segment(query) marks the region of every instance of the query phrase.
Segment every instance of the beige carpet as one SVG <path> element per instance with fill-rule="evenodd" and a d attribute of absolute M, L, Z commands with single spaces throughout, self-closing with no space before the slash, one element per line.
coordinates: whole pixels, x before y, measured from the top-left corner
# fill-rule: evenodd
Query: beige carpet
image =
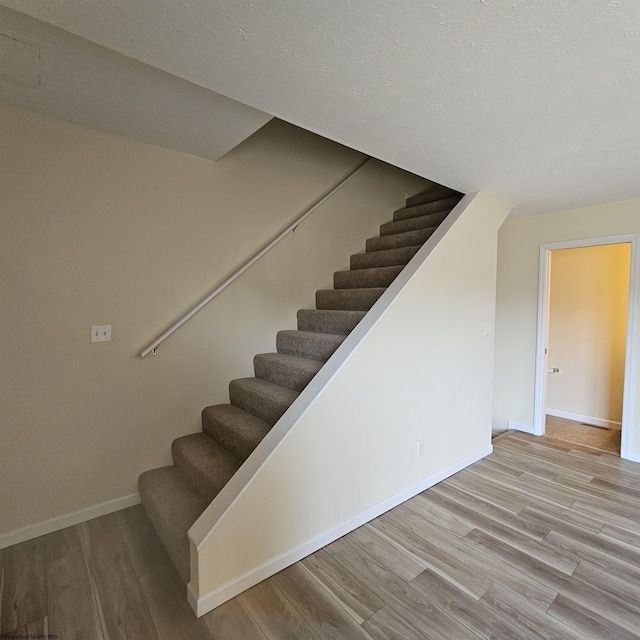
<path fill-rule="evenodd" d="M 564 441 L 582 445 L 617 454 L 620 455 L 620 449 L 621 431 L 616 429 L 609 429 L 589 426 L 582 423 L 562 418 L 551 416 L 547 416 L 546 421 L 546 434 Z"/>

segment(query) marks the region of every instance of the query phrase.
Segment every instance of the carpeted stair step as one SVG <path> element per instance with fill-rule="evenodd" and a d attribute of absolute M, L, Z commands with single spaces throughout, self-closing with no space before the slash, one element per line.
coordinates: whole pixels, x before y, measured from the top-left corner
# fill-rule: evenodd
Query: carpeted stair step
<path fill-rule="evenodd" d="M 254 369 L 256 377 L 295 391 L 302 391 L 322 367 L 324 362 L 287 354 L 275 353 L 267 353 L 254 356 Z"/>
<path fill-rule="evenodd" d="M 208 505 L 207 501 L 194 489 L 174 465 L 145 472 L 139 477 L 139 489 L 142 503 L 147 514 L 174 563 L 183 581 L 188 584 L 190 577 L 190 552 L 187 532 Z"/>
<path fill-rule="evenodd" d="M 387 288 L 362 288 L 360 289 L 334 289 L 320 290 L 316 292 L 316 306 L 318 310 L 338 310 L 361 311 L 368 311 L 384 292 Z"/>
<path fill-rule="evenodd" d="M 271 429 L 271 425 L 251 414 L 231 404 L 220 404 L 207 407 L 202 411 L 202 419 L 203 431 L 216 442 L 239 460 L 245 461 Z"/>
<path fill-rule="evenodd" d="M 201 432 L 178 438 L 172 442 L 172 455 L 174 464 L 190 483 L 207 502 L 211 502 L 240 466 L 241 462 L 205 433 Z"/>
<path fill-rule="evenodd" d="M 407 207 L 396 210 L 393 215 L 393 221 L 395 222 L 407 219 L 444 211 L 451 211 L 458 203 L 461 198 L 457 196 L 455 197 L 447 198 L 410 207 Z"/>
<path fill-rule="evenodd" d="M 353 254 L 350 258 L 350 266 L 351 270 L 356 270 L 392 266 L 405 266 L 418 251 L 422 245 L 416 245 L 412 246 L 366 253 Z"/>
<path fill-rule="evenodd" d="M 230 399 L 232 404 L 272 425 L 277 421 L 298 396 L 299 392 L 253 377 L 233 380 L 229 386 Z"/>
<path fill-rule="evenodd" d="M 278 352 L 317 360 L 326 361 L 335 351 L 345 339 L 345 335 L 304 331 L 285 330 L 278 332 L 276 339 L 276 347 Z"/>
<path fill-rule="evenodd" d="M 410 207 L 434 201 L 452 197 L 456 197 L 461 198 L 463 194 L 450 188 L 440 185 L 435 184 L 424 191 L 414 195 L 406 199 L 406 207 Z"/>
<path fill-rule="evenodd" d="M 399 274 L 405 265 L 398 265 L 368 269 L 361 269 L 345 271 L 339 271 L 334 273 L 334 289 L 354 289 L 365 288 L 388 287 Z"/>
<path fill-rule="evenodd" d="M 422 229 L 400 233 L 388 236 L 370 238 L 366 240 L 366 252 L 373 252 L 391 249 L 424 244 L 429 237 L 433 234 L 437 227 L 431 227 L 426 229 Z"/>
<path fill-rule="evenodd" d="M 306 309 L 298 310 L 297 317 L 299 330 L 305 331 L 348 335 L 353 329 L 362 319 L 366 312 L 362 311 L 326 310 Z"/>
<path fill-rule="evenodd" d="M 439 226 L 449 214 L 450 210 L 448 209 L 444 211 L 433 213 L 397 221 L 393 221 L 385 223 L 380 227 L 380 236 L 386 236 L 409 231 Z"/>

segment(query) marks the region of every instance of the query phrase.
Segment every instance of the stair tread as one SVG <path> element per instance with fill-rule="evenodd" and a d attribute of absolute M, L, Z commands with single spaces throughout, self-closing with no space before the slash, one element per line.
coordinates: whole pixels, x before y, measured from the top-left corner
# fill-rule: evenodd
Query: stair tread
<path fill-rule="evenodd" d="M 426 214 L 385 223 L 380 226 L 380 236 L 394 235 L 399 233 L 439 226 L 452 210 L 448 206 L 445 210 Z"/>
<path fill-rule="evenodd" d="M 260 378 L 297 391 L 301 391 L 318 372 L 323 365 L 323 361 L 287 354 L 277 353 L 265 353 L 254 356 L 254 365 L 256 377 Z"/>
<path fill-rule="evenodd" d="M 231 403 L 261 419 L 273 425 L 295 400 L 299 394 L 298 392 L 255 377 L 251 377 L 233 380 L 229 386 Z"/>
<path fill-rule="evenodd" d="M 172 452 L 175 465 L 206 501 L 210 503 L 234 474 L 240 466 L 241 462 L 221 446 L 206 433 L 200 432 L 175 439 L 172 444 Z"/>
<path fill-rule="evenodd" d="M 265 359 L 265 360 L 281 362 L 286 365 L 304 370 L 319 370 L 324 363 L 321 361 L 310 359 L 293 355 L 274 352 L 269 352 L 256 355 L 255 358 Z"/>
<path fill-rule="evenodd" d="M 255 416 L 231 404 L 219 404 L 206 407 L 202 413 L 203 431 L 229 452 L 240 460 L 244 461 L 258 445 L 271 429 L 271 425 Z"/>
<path fill-rule="evenodd" d="M 336 334 L 294 330 L 284 330 L 277 333 L 276 341 L 277 349 L 279 353 L 288 353 L 291 355 L 299 355 L 311 357 L 318 360 L 327 360 L 345 339 L 345 335 L 341 334 Z"/>
<path fill-rule="evenodd" d="M 351 256 L 350 261 L 351 270 L 355 271 L 369 268 L 389 266 L 405 266 L 423 245 L 417 244 L 406 247 L 354 254 Z"/>
<path fill-rule="evenodd" d="M 423 191 L 406 198 L 406 206 L 409 207 L 450 197 L 462 197 L 462 193 L 448 187 L 434 183 L 433 185 Z"/>
<path fill-rule="evenodd" d="M 365 288 L 388 287 L 404 268 L 404 265 L 387 266 L 339 271 L 334 273 L 334 289 L 352 289 Z"/>
<path fill-rule="evenodd" d="M 143 472 L 139 478 L 139 487 L 143 506 L 185 584 L 190 580 L 190 552 L 187 532 L 206 508 L 208 504 L 175 466 L 169 466 Z"/>
<path fill-rule="evenodd" d="M 299 394 L 294 391 L 255 377 L 247 377 L 233 380 L 231 384 L 253 389 L 260 393 L 276 396 L 280 398 L 284 401 L 294 400 Z"/>
<path fill-rule="evenodd" d="M 318 310 L 335 310 L 366 311 L 370 309 L 373 305 L 385 291 L 387 287 L 371 287 L 367 288 L 331 289 L 320 290 L 316 292 L 316 306 Z"/>
<path fill-rule="evenodd" d="M 411 206 L 406 206 L 402 208 L 395 210 L 393 214 L 393 221 L 398 221 L 420 216 L 445 210 L 452 210 L 458 203 L 462 196 L 453 196 L 451 197 L 443 198 L 428 202 Z"/>
<path fill-rule="evenodd" d="M 434 226 L 429 228 L 420 229 L 384 236 L 378 236 L 367 239 L 365 244 L 367 252 L 373 252 L 395 248 L 403 248 L 408 246 L 423 245 L 438 227 Z"/>
<path fill-rule="evenodd" d="M 342 310 L 302 309 L 297 313 L 299 330 L 323 332 L 333 334 L 339 333 L 345 335 L 351 332 L 356 325 L 360 322 L 366 313 L 365 311 Z"/>

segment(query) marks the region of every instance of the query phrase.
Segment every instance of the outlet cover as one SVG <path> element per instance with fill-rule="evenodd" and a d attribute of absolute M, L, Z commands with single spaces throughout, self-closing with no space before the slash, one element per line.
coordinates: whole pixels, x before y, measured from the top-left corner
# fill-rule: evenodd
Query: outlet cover
<path fill-rule="evenodd" d="M 111 342 L 111 325 L 91 325 L 91 343 L 106 342 Z"/>

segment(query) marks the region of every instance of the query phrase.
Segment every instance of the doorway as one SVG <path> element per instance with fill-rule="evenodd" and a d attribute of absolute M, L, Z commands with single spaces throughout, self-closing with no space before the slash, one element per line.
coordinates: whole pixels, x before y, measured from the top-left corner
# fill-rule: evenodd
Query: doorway
<path fill-rule="evenodd" d="M 637 302 L 637 236 L 633 235 L 541 245 L 538 317 L 538 336 L 534 422 L 534 434 L 543 436 L 549 424 L 549 434 L 580 444 L 615 451 L 624 458 L 638 459 L 630 454 L 629 446 L 632 409 L 631 379 L 633 375 L 633 329 L 638 317 L 634 312 Z M 614 276 L 619 279 L 616 284 L 610 280 Z"/>
<path fill-rule="evenodd" d="M 614 244 L 551 250 L 549 258 L 548 354 L 545 433 L 570 442 L 608 451 L 619 455 L 621 431 L 630 267 L 630 243 Z"/>

